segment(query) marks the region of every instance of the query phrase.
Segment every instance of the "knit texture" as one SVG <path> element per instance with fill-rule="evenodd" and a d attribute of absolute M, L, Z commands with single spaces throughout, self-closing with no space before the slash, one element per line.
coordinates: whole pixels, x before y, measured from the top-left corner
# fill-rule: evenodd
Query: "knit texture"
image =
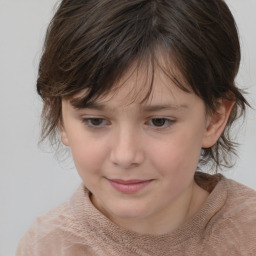
<path fill-rule="evenodd" d="M 198 179 L 196 183 L 202 183 L 202 187 L 207 188 L 211 193 L 199 211 L 185 224 L 173 232 L 162 235 L 141 234 L 129 231 L 118 226 L 112 222 L 107 218 L 92 205 L 89 196 L 89 192 L 82 184 L 73 195 L 69 202 L 67 202 L 43 216 L 38 218 L 33 226 L 25 235 L 20 242 L 16 256 L 138 256 L 174 256 L 187 255 L 192 256 L 205 255 L 252 256 L 256 256 L 256 192 L 251 189 L 232 180 L 227 179 L 220 175 L 216 175 L 207 177 L 211 186 L 206 186 L 202 179 Z M 216 179 L 217 184 L 213 184 Z"/>

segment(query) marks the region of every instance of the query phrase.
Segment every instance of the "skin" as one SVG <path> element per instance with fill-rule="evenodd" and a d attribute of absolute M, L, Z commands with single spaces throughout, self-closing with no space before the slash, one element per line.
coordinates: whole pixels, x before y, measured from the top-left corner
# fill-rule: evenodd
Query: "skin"
<path fill-rule="evenodd" d="M 201 147 L 210 147 L 217 141 L 224 128 L 233 105 L 231 102 L 221 101 L 217 115 L 206 116 L 204 102 L 193 93 L 188 93 L 179 89 L 164 75 L 160 71 L 156 72 L 151 97 L 143 103 L 138 99 L 134 100 L 134 95 L 143 94 L 146 80 L 142 71 L 124 78 L 117 91 L 99 99 L 89 108 L 78 109 L 74 108 L 69 100 L 63 100 L 62 113 L 63 119 L 61 131 L 62 142 L 70 147 L 77 170 L 85 185 L 92 193 L 91 200 L 95 207 L 115 223 L 127 229 L 141 233 L 162 234 L 173 231 L 179 227 L 198 211 L 208 196 L 208 192 L 199 187 L 194 181 L 194 174 L 197 168 Z M 147 185 L 135 193 L 124 193 L 117 190 L 110 184 L 112 179 L 149 181 Z"/>

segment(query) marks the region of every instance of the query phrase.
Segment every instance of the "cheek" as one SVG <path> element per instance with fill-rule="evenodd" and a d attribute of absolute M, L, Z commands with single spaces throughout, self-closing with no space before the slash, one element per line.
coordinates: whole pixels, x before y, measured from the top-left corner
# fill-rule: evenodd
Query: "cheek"
<path fill-rule="evenodd" d="M 80 176 L 83 176 L 87 174 L 92 174 L 98 172 L 100 168 L 104 161 L 105 161 L 107 152 L 106 147 L 104 147 L 104 141 L 99 141 L 89 137 L 83 138 L 79 137 L 81 136 L 77 136 L 77 138 L 73 138 L 71 145 L 70 145 L 75 165 Z"/>
<path fill-rule="evenodd" d="M 174 175 L 190 172 L 194 172 L 196 170 L 201 150 L 201 137 L 195 134 L 186 132 L 179 132 L 181 133 L 176 133 L 174 137 L 170 137 L 170 139 L 166 141 L 157 147 L 151 154 L 155 162 L 159 169 Z"/>

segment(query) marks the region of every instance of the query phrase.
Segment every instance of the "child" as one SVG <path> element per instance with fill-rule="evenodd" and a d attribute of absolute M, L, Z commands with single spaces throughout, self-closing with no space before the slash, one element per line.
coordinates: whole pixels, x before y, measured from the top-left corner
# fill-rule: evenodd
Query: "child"
<path fill-rule="evenodd" d="M 240 59 L 240 47 L 235 22 L 224 0 L 63 0 L 48 28 L 43 55 L 40 63 L 37 89 L 44 102 L 43 115 L 42 139 L 50 138 L 51 142 L 58 142 L 60 135 L 63 145 L 70 147 L 76 168 L 82 180 L 82 184 L 68 202 L 38 219 L 21 241 L 17 251 L 18 256 L 56 255 L 61 256 L 94 256 L 107 255 L 111 256 L 216 255 L 256 255 L 256 192 L 219 174 L 206 174 L 206 167 L 213 170 L 231 166 L 231 157 L 235 150 L 235 143 L 230 137 L 229 131 L 236 119 L 244 113 L 247 102 L 234 81 L 238 71 Z"/>

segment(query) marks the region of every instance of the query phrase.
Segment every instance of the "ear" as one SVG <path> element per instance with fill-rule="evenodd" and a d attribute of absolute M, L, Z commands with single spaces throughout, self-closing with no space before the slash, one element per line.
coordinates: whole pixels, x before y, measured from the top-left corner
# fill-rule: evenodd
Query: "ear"
<path fill-rule="evenodd" d="M 61 139 L 62 143 L 66 146 L 69 146 L 69 141 L 68 136 L 63 124 L 61 124 L 60 127 L 61 135 Z"/>
<path fill-rule="evenodd" d="M 218 102 L 219 107 L 218 105 L 216 112 L 209 116 L 207 120 L 207 125 L 202 144 L 202 148 L 209 148 L 213 146 L 217 141 L 221 135 L 224 130 L 235 102 L 230 100 L 220 99 Z"/>

